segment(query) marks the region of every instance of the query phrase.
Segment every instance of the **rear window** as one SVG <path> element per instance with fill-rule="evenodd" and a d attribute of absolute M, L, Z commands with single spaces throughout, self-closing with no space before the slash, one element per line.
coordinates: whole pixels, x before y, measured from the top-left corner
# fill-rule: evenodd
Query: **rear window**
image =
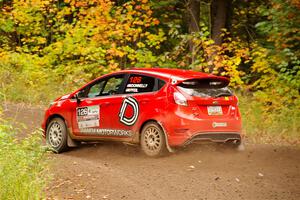
<path fill-rule="evenodd" d="M 183 82 L 178 85 L 179 88 L 188 94 L 192 96 L 203 97 L 217 97 L 228 96 L 232 96 L 233 94 L 229 88 L 227 87 L 228 83 L 228 81 L 219 80 L 213 79 L 195 79 L 191 80 L 188 80 Z"/>

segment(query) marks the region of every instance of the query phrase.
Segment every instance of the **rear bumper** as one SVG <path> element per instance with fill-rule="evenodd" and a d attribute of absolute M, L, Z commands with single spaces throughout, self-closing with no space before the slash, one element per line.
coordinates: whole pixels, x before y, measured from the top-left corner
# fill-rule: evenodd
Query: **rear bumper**
<path fill-rule="evenodd" d="M 242 140 L 242 129 L 241 118 L 238 114 L 238 110 L 236 107 L 234 115 L 228 114 L 228 113 L 221 116 L 206 116 L 202 113 L 200 116 L 194 114 L 193 107 L 188 107 L 178 106 L 173 112 L 169 112 L 167 117 L 162 121 L 166 132 L 168 137 L 168 143 L 171 147 L 187 145 L 188 144 L 198 140 L 203 140 L 215 142 L 226 142 L 230 140 Z"/>
<path fill-rule="evenodd" d="M 196 134 L 191 138 L 185 141 L 182 145 L 183 146 L 189 145 L 190 144 L 194 142 L 200 141 L 204 141 L 217 142 L 223 143 L 231 141 L 236 141 L 238 142 L 242 140 L 242 137 L 240 133 L 234 132 L 208 132 L 210 133 L 205 132 L 207 133 L 202 133 Z"/>

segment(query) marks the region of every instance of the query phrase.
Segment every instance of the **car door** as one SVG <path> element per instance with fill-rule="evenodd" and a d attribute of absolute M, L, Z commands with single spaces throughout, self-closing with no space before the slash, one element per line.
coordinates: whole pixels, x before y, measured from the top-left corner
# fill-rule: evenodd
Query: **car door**
<path fill-rule="evenodd" d="M 135 134 L 140 127 L 142 122 L 148 114 L 152 113 L 155 104 L 158 105 L 160 100 L 162 103 L 162 99 L 159 98 L 156 91 L 160 89 L 165 83 L 159 84 L 158 85 L 158 81 L 162 81 L 153 77 L 141 74 L 130 74 L 127 78 L 126 82 L 123 87 L 123 95 L 117 97 L 112 100 L 109 106 L 112 114 L 111 117 L 111 124 L 110 126 L 114 129 L 126 131 L 134 139 Z"/>
<path fill-rule="evenodd" d="M 118 74 L 116 75 L 110 76 L 96 81 L 85 87 L 85 88 L 78 92 L 78 94 L 80 101 L 76 105 L 74 110 L 73 108 L 72 119 L 72 128 L 74 136 L 82 136 L 87 138 L 91 138 L 108 137 L 114 136 L 114 132 L 111 128 L 111 113 L 110 106 L 114 99 L 121 95 L 120 93 L 121 87 L 125 79 L 125 74 Z"/>

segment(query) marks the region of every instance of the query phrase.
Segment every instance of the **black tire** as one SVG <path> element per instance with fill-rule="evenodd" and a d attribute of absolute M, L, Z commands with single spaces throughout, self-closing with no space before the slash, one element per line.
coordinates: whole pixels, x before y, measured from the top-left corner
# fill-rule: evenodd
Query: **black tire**
<path fill-rule="evenodd" d="M 143 128 L 141 134 L 141 138 L 140 142 L 141 146 L 142 149 L 145 154 L 151 157 L 158 157 L 163 155 L 167 152 L 165 135 L 163 130 L 162 129 L 157 123 L 153 122 L 148 122 Z"/>
<path fill-rule="evenodd" d="M 68 134 L 67 130 L 66 125 L 63 119 L 59 118 L 55 118 L 51 120 L 47 127 L 46 134 L 46 140 L 47 144 L 51 149 L 52 151 L 56 153 L 60 153 L 67 150 L 68 149 L 67 142 L 67 134 Z"/>

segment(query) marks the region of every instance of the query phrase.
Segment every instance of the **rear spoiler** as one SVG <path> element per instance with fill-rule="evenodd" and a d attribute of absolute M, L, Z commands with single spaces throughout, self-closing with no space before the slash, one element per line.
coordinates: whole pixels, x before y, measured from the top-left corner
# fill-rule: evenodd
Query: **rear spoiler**
<path fill-rule="evenodd" d="M 206 83 L 212 86 L 226 87 L 230 82 L 230 81 L 228 78 L 219 76 L 215 76 L 211 75 L 213 76 L 201 77 L 196 77 L 184 79 L 176 79 L 175 77 L 171 77 L 171 84 L 174 85 L 188 84 L 194 82 L 198 82 L 198 84 L 202 83 L 202 84 Z"/>

